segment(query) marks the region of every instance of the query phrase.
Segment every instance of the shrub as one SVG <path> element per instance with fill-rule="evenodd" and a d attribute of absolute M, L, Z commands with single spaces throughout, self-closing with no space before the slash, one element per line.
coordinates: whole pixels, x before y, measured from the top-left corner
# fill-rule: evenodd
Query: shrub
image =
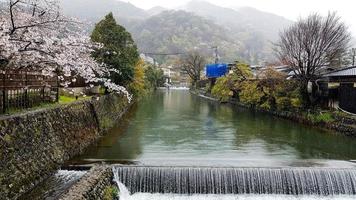
<path fill-rule="evenodd" d="M 286 97 L 280 97 L 276 99 L 277 108 L 280 110 L 290 110 L 292 106 L 292 103 L 290 98 Z"/>
<path fill-rule="evenodd" d="M 116 187 L 112 186 L 108 187 L 105 189 L 103 199 L 106 200 L 112 200 L 117 198 L 115 197 L 117 197 L 119 193 L 118 194 L 118 189 Z"/>
<path fill-rule="evenodd" d="M 267 101 L 263 103 L 260 107 L 262 109 L 267 110 L 271 110 L 272 108 L 271 104 Z"/>
<path fill-rule="evenodd" d="M 253 106 L 258 106 L 261 102 L 262 97 L 265 95 L 263 91 L 258 87 L 258 83 L 253 81 L 246 81 L 241 84 L 241 91 L 239 95 L 240 101 L 243 103 Z"/>
<path fill-rule="evenodd" d="M 302 100 L 299 98 L 291 98 L 291 106 L 295 109 L 300 109 L 302 106 Z"/>
<path fill-rule="evenodd" d="M 222 77 L 217 79 L 216 83 L 212 89 L 212 91 L 211 92 L 214 97 L 218 98 L 221 102 L 225 102 L 229 100 L 229 99 L 233 94 L 233 92 L 227 87 L 228 83 L 228 78 L 226 77 Z"/>

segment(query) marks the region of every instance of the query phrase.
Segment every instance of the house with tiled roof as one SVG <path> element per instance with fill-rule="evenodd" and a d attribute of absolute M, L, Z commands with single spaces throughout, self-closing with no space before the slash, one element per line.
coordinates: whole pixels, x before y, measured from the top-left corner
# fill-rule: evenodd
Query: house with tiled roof
<path fill-rule="evenodd" d="M 336 70 L 328 73 L 323 76 L 327 81 L 328 87 L 328 93 L 329 99 L 333 106 L 338 108 L 344 111 L 356 114 L 356 65 L 351 67 L 347 67 Z"/>

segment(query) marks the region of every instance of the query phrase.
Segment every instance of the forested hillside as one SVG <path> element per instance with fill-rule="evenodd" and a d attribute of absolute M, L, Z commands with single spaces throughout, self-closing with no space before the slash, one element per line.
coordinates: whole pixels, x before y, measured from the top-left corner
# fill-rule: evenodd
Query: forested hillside
<path fill-rule="evenodd" d="M 194 49 L 199 49 L 209 55 L 213 56 L 213 46 L 219 46 L 220 54 L 223 58 L 231 61 L 236 58 L 238 47 L 233 38 L 230 37 L 228 31 L 222 27 L 217 25 L 211 21 L 184 11 L 167 11 L 143 21 L 135 26 L 130 30 L 133 34 L 140 49 L 144 52 L 165 52 L 174 53 L 185 52 Z"/>
<path fill-rule="evenodd" d="M 92 26 L 106 14 L 112 11 L 118 22 L 131 32 L 141 52 L 180 52 L 192 49 L 200 49 L 209 55 L 213 55 L 212 46 L 218 46 L 222 61 L 230 62 L 237 59 L 243 60 L 253 64 L 257 64 L 263 61 L 267 61 L 273 58 L 271 49 L 272 43 L 277 37 L 280 29 L 289 25 L 291 21 L 273 14 L 267 13 L 251 8 L 244 8 L 234 9 L 221 7 L 202 1 L 193 1 L 175 10 L 168 10 L 161 7 L 157 7 L 147 10 L 140 9 L 129 3 L 113 0 L 62 0 L 63 9 L 66 14 L 89 22 Z"/>

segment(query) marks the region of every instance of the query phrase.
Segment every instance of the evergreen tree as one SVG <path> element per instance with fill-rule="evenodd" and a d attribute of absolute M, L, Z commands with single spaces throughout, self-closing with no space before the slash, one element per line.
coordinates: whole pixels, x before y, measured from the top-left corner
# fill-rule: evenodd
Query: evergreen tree
<path fill-rule="evenodd" d="M 117 24 L 114 18 L 112 13 L 108 13 L 103 20 L 96 24 L 95 28 L 92 33 L 91 37 L 92 41 L 97 42 L 103 44 L 102 48 L 96 50 L 93 54 L 93 56 L 98 62 L 103 63 L 117 70 L 121 73 L 113 73 L 112 77 L 110 77 L 115 83 L 120 85 L 127 86 L 133 80 L 134 74 L 134 65 L 138 62 L 139 58 L 137 47 L 134 42 L 130 33 L 125 30 L 125 28 Z"/>
<path fill-rule="evenodd" d="M 160 69 L 158 69 L 153 66 L 148 66 L 145 71 L 145 73 L 146 79 L 149 84 L 152 87 L 150 88 L 157 89 L 159 87 L 163 86 L 165 81 L 164 78 L 164 72 Z"/>

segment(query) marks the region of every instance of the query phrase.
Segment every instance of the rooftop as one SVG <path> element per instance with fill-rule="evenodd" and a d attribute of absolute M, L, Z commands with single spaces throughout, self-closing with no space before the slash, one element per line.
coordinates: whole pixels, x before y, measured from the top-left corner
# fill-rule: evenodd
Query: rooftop
<path fill-rule="evenodd" d="M 337 70 L 336 70 L 325 75 L 326 77 L 330 77 L 347 76 L 356 76 L 356 66 L 351 66 L 353 67 L 348 67 Z"/>

